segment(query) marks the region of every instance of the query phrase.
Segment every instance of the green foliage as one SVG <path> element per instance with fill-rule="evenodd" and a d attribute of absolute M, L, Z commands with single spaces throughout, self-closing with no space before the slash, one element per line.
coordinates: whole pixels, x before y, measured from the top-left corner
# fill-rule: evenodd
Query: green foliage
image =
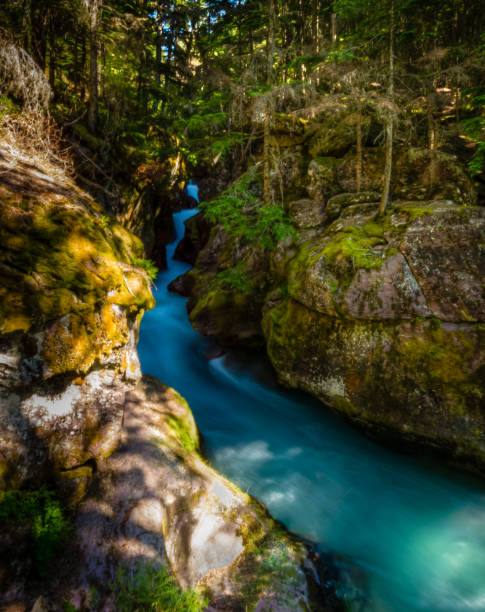
<path fill-rule="evenodd" d="M 479 175 L 483 173 L 485 168 L 485 142 L 479 142 L 476 150 L 472 158 L 469 163 L 469 168 L 472 175 L 475 176 Z"/>
<path fill-rule="evenodd" d="M 35 565 L 38 575 L 43 576 L 47 573 L 50 563 L 60 548 L 71 528 L 70 522 L 66 517 L 60 502 L 52 490 L 43 487 L 37 490 L 29 491 L 13 490 L 5 492 L 0 502 L 0 523 L 27 522 L 31 523 Z"/>
<path fill-rule="evenodd" d="M 20 107 L 16 104 L 5 94 L 0 94 L 0 119 L 2 119 L 5 115 L 9 115 L 13 113 L 17 113 L 20 112 Z"/>
<path fill-rule="evenodd" d="M 112 220 L 109 216 L 105 215 L 102 215 L 100 218 L 100 223 L 103 228 L 106 229 L 109 227 L 112 222 Z"/>
<path fill-rule="evenodd" d="M 200 205 L 206 218 L 212 223 L 221 224 L 230 236 L 239 238 L 246 243 L 259 246 L 264 249 L 273 247 L 282 239 L 289 236 L 295 238 L 296 234 L 282 208 L 281 204 L 275 203 L 264 207 L 260 196 L 261 192 L 260 181 L 256 168 L 253 168 L 243 175 L 217 198 L 209 202 L 205 202 Z"/>
<path fill-rule="evenodd" d="M 233 267 L 219 272 L 216 278 L 222 285 L 246 294 L 251 293 L 254 288 L 254 284 L 248 277 L 245 261 L 240 261 Z"/>
<path fill-rule="evenodd" d="M 141 258 L 132 258 L 131 263 L 133 265 L 144 269 L 148 276 L 151 281 L 154 281 L 157 276 L 159 271 L 158 268 L 152 260 Z"/>
<path fill-rule="evenodd" d="M 468 102 L 468 107 L 474 111 L 479 112 L 480 115 L 462 121 L 462 125 L 468 138 L 475 142 L 477 146 L 474 154 L 468 165 L 472 175 L 478 175 L 484 172 L 485 166 L 485 87 L 481 86 L 464 90 L 463 96 L 471 96 Z"/>
<path fill-rule="evenodd" d="M 120 612 L 146 612 L 150 611 L 159 612 L 201 612 L 208 605 L 208 601 L 192 589 L 182 590 L 178 586 L 174 577 L 165 567 L 158 568 L 149 564 L 142 564 L 134 575 L 124 565 L 119 568 L 115 583 L 111 586 L 115 595 L 116 603 L 116 609 Z"/>

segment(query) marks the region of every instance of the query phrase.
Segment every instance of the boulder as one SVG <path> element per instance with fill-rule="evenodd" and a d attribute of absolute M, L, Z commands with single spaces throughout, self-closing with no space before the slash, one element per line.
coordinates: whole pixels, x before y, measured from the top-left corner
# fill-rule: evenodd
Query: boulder
<path fill-rule="evenodd" d="M 339 218 L 319 235 L 303 243 L 288 265 L 288 295 L 265 311 L 263 326 L 270 358 L 283 384 L 306 390 L 376 435 L 390 436 L 438 449 L 463 468 L 483 473 L 485 469 L 484 352 L 484 330 L 485 308 L 481 286 L 485 264 L 480 246 L 485 226 L 485 212 L 482 208 L 464 207 L 439 201 L 424 203 L 401 203 L 391 208 L 383 219 L 375 221 L 359 214 L 357 204 L 344 209 L 343 218 Z"/>
<path fill-rule="evenodd" d="M 327 596 L 310 575 L 315 569 L 304 545 L 291 538 L 275 524 L 264 507 L 212 469 L 199 455 L 198 432 L 188 405 L 176 392 L 146 375 L 126 396 L 121 446 L 96 474 L 96 485 L 78 513 L 75 529 L 76 549 L 67 551 L 68 569 L 61 569 L 61 586 L 56 595 L 59 602 L 67 601 L 79 608 L 93 589 L 97 592 L 98 609 L 115 609 L 115 594 L 111 587 L 121 566 L 130 574 L 134 574 L 145 564 L 156 567 L 169 564 L 182 587 L 196 587 L 208 595 L 212 610 L 234 610 L 261 607 L 273 600 L 281 611 L 296 609 L 323 609 Z M 310 588 L 319 589 L 320 607 L 310 603 Z M 340 604 L 324 609 L 333 610 L 343 609 Z M 272 559 L 271 572 L 267 570 Z"/>
<path fill-rule="evenodd" d="M 294 226 L 299 229 L 304 229 L 318 227 L 323 223 L 325 214 L 325 205 L 321 202 L 308 199 L 302 199 L 297 201 L 291 202 L 288 206 L 288 213 L 291 221 Z"/>
<path fill-rule="evenodd" d="M 187 219 L 184 223 L 185 227 L 184 235 L 177 245 L 174 255 L 174 259 L 194 265 L 199 251 L 203 248 L 209 239 L 211 227 L 201 212 Z"/>
<path fill-rule="evenodd" d="M 214 227 L 208 242 L 198 255 L 196 267 L 185 275 L 183 280 L 177 282 L 178 287 L 182 286 L 191 293 L 187 305 L 190 320 L 194 328 L 203 335 L 216 337 L 223 346 L 243 343 L 253 346 L 260 346 L 262 342 L 262 335 L 260 323 L 266 283 L 266 256 L 260 247 L 240 244 L 239 240 L 228 235 L 222 227 Z"/>
<path fill-rule="evenodd" d="M 356 204 L 373 203 L 379 202 L 381 196 L 376 192 L 372 192 L 363 191 L 365 192 L 349 193 L 341 193 L 329 199 L 326 208 L 326 216 L 328 220 L 333 220 L 340 216 L 343 208 Z"/>
<path fill-rule="evenodd" d="M 344 155 L 356 142 L 356 136 L 357 122 L 358 118 L 357 113 L 350 113 L 339 113 L 334 117 L 327 117 L 319 124 L 312 126 L 313 131 L 313 135 L 309 141 L 309 152 L 312 158 L 320 156 L 334 156 L 339 157 Z M 367 126 L 368 120 L 364 117 L 364 124 Z"/>

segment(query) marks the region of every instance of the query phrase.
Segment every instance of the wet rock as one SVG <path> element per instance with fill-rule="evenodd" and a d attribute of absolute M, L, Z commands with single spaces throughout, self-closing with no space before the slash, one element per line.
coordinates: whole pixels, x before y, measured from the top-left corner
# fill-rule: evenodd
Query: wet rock
<path fill-rule="evenodd" d="M 201 212 L 185 221 L 185 231 L 184 235 L 177 246 L 174 255 L 174 260 L 181 261 L 194 265 L 199 251 L 206 245 L 210 235 L 211 226 L 204 218 Z"/>
<path fill-rule="evenodd" d="M 176 293 L 184 297 L 189 297 L 191 292 L 191 286 L 190 277 L 184 274 L 179 276 L 170 283 L 167 288 L 171 292 Z"/>

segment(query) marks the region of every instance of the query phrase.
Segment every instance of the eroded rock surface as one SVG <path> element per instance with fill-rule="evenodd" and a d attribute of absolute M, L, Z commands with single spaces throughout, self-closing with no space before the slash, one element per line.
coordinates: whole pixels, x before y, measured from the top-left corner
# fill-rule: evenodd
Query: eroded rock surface
<path fill-rule="evenodd" d="M 82 501 L 73 530 L 53 566 L 44 568 L 43 580 L 37 580 L 32 546 L 33 528 L 28 519 L 1 525 L 0 604 L 12 609 L 61 610 L 70 602 L 78 609 L 117 610 L 113 585 L 120 567 L 134 575 L 145 563 L 172 568 L 180 586 L 202 588 L 210 601 L 209 610 L 341 610 L 338 598 L 318 586 L 315 571 L 307 549 L 275 524 L 264 508 L 208 466 L 199 455 L 198 432 L 188 405 L 177 393 L 151 378 L 142 378 L 136 348 L 138 328 L 143 312 L 154 304 L 147 273 L 134 263 L 144 255 L 141 241 L 103 213 L 102 209 L 61 172 L 50 176 L 49 170 L 6 158 L 0 150 L 0 280 L 0 497 L 5 490 L 24 488 L 35 490 L 48 481 L 71 508 Z M 260 267 L 260 255 L 254 257 L 253 269 Z"/>
<path fill-rule="evenodd" d="M 271 519 L 263 507 L 208 466 L 198 454 L 198 432 L 191 413 L 185 401 L 174 391 L 146 375 L 136 387 L 127 392 L 123 406 L 124 415 L 120 446 L 97 473 L 92 494 L 86 499 L 78 515 L 74 540 L 76 544 L 68 558 L 69 568 L 58 597 L 69 600 L 79 608 L 87 602 L 93 587 L 98 593 L 98 609 L 114 610 L 113 591 L 106 586 L 114 581 L 120 564 L 135 572 L 141 563 L 165 564 L 169 562 L 181 584 L 187 587 L 198 586 L 208 593 L 212 610 L 269 609 L 273 610 L 312 609 L 338 609 L 321 590 L 318 601 L 313 601 L 309 591 L 313 569 L 304 546 L 290 539 Z"/>

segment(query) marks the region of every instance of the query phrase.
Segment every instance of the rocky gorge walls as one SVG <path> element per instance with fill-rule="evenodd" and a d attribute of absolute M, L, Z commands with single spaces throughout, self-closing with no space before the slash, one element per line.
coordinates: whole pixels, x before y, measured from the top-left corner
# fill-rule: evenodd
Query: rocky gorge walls
<path fill-rule="evenodd" d="M 189 316 L 194 328 L 225 343 L 264 345 L 282 384 L 306 390 L 375 436 L 433 449 L 463 469 L 483 473 L 485 468 L 484 341 L 485 306 L 483 290 L 485 208 L 476 205 L 476 192 L 462 165 L 450 153 L 431 159 L 429 152 L 400 148 L 396 153 L 392 203 L 382 218 L 377 216 L 383 163 L 369 163 L 383 156 L 379 147 L 364 147 L 361 183 L 367 191 L 355 190 L 355 157 L 350 128 L 346 130 L 345 117 L 339 125 L 330 121 L 305 127 L 292 121 L 275 131 L 273 138 L 280 143 L 280 170 L 286 181 L 286 211 L 296 236 L 284 238 L 272 250 L 245 243 L 218 226 L 208 233 L 197 219 L 187 221 L 187 240 L 197 244 L 197 233 L 204 239 L 193 270 L 172 285 L 189 297 Z M 288 139 L 299 137 L 291 146 L 280 136 L 286 131 Z M 430 184 L 430 171 L 441 179 Z"/>
<path fill-rule="evenodd" d="M 339 610 L 344 608 L 332 589 L 317 579 L 318 571 L 306 546 L 292 537 L 270 517 L 265 508 L 209 467 L 200 454 L 198 430 L 187 403 L 172 389 L 141 373 L 136 347 L 139 324 L 145 310 L 154 306 L 150 279 L 144 267 L 142 244 L 59 169 L 32 165 L 0 150 L 0 607 L 7 609 L 38 610 L 120 609 L 120 597 L 145 575 L 150 577 L 158 594 L 172 572 L 182 589 L 198 588 L 197 609 L 220 610 L 272 609 Z M 61 513 L 61 506 L 71 515 L 69 527 Z"/>
<path fill-rule="evenodd" d="M 66 178 L 53 177 L 41 169 L 22 164 L 11 167 L 2 157 L 1 214 L 1 249 L 2 253 L 0 302 L 1 322 L 0 393 L 2 409 L 1 446 L 2 488 L 13 488 L 37 481 L 41 476 L 73 469 L 110 453 L 116 444 L 121 414 L 118 408 L 113 412 L 109 406 L 119 404 L 115 396 L 123 392 L 128 381 L 139 379 L 140 371 L 136 348 L 137 331 L 142 312 L 153 305 L 150 282 L 144 270 L 132 264 L 143 252 L 142 242 L 102 212 L 93 200 Z"/>

